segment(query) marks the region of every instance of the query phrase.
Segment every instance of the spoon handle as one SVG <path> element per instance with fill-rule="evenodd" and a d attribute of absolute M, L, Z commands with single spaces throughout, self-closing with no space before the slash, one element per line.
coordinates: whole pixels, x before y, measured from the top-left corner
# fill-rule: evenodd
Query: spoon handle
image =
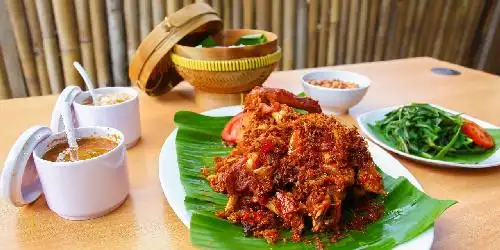
<path fill-rule="evenodd" d="M 80 63 L 74 60 L 73 65 L 75 68 L 79 73 L 83 79 L 89 91 L 94 105 L 96 105 L 97 102 L 95 93 L 94 92 L 94 86 L 86 71 Z"/>
<path fill-rule="evenodd" d="M 70 157 L 72 161 L 76 161 L 78 160 L 78 156 L 77 152 L 78 146 L 75 131 L 71 109 L 71 104 L 68 102 L 63 102 L 61 106 L 61 114 L 62 116 L 68 143 L 70 150 Z"/>

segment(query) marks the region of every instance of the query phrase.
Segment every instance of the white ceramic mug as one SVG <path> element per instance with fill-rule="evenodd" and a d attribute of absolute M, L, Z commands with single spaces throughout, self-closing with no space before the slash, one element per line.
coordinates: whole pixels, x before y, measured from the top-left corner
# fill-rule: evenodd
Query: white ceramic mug
<path fill-rule="evenodd" d="M 69 86 L 62 92 L 54 110 L 51 126 L 51 129 L 55 132 L 63 131 L 64 129 L 58 106 L 61 101 L 73 102 L 75 121 L 78 127 L 87 127 L 98 126 L 109 127 L 117 129 L 123 133 L 125 137 L 125 146 L 129 148 L 133 147 L 139 140 L 141 135 L 140 116 L 139 107 L 138 92 L 134 89 L 130 87 L 108 87 L 95 89 L 93 92 L 98 95 L 102 95 L 114 93 L 124 93 L 130 95 L 131 98 L 121 103 L 100 106 L 88 105 L 82 104 L 90 98 L 90 93 L 87 91 L 82 93 L 79 87 Z"/>
<path fill-rule="evenodd" d="M 77 138 L 97 136 L 98 137 L 106 137 L 114 140 L 119 144 L 114 149 L 102 155 L 91 159 L 73 162 L 53 162 L 42 159 L 43 155 L 53 146 L 66 141 L 64 132 L 54 134 L 45 139 L 36 146 L 33 152 L 33 157 L 44 194 L 49 208 L 65 219 L 74 220 L 85 220 L 103 216 L 120 206 L 125 200 L 129 192 L 129 187 L 126 158 L 126 149 L 124 145 L 124 136 L 118 129 L 102 127 L 79 127 L 75 131 Z"/>

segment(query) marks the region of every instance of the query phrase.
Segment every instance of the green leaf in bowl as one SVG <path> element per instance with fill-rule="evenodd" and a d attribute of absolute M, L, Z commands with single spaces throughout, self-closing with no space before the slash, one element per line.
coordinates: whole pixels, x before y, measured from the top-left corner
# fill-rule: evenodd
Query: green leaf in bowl
<path fill-rule="evenodd" d="M 198 46 L 195 47 L 200 48 L 209 48 L 217 46 L 216 42 L 215 41 L 212 36 L 210 36 L 206 37 Z"/>
<path fill-rule="evenodd" d="M 257 45 L 266 43 L 266 37 L 262 34 L 249 34 L 251 35 L 246 35 L 241 37 L 235 44 L 236 46 L 241 45 Z"/>

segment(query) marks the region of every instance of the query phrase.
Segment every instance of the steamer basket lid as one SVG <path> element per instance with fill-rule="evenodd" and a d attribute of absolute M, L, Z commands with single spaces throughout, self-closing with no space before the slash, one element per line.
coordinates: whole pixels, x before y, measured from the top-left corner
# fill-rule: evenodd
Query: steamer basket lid
<path fill-rule="evenodd" d="M 41 196 L 42 188 L 38 174 L 35 165 L 33 157 L 33 152 L 36 146 L 42 141 L 51 135 L 52 131 L 47 127 L 37 126 L 33 126 L 20 135 L 10 150 L 5 161 L 0 182 L 1 186 L 1 194 L 5 200 L 9 201 L 13 205 L 19 207 L 33 202 Z"/>
<path fill-rule="evenodd" d="M 222 28 L 222 22 L 215 10 L 205 3 L 195 3 L 185 7 L 165 18 L 165 20 L 155 27 L 151 33 L 141 42 L 129 66 L 129 76 L 132 82 L 149 95 L 160 95 L 168 91 L 178 84 L 182 79 L 173 66 L 170 55 L 171 51 L 175 44 L 182 40 L 184 43 L 197 44 L 208 35 L 217 34 Z"/>

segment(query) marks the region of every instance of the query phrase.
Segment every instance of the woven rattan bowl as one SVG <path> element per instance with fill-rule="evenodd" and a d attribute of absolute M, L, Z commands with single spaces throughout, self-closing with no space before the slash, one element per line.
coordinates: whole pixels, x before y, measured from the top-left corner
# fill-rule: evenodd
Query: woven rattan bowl
<path fill-rule="evenodd" d="M 188 82 L 198 89 L 204 91 L 211 93 L 229 94 L 245 92 L 250 90 L 254 87 L 262 84 L 273 71 L 281 57 L 281 51 L 277 45 L 277 36 L 273 33 L 260 30 L 239 29 L 224 31 L 214 36 L 214 40 L 219 44 L 226 46 L 234 44 L 241 36 L 259 33 L 265 35 L 267 42 L 260 45 L 240 47 L 198 48 L 187 45 L 188 41 L 182 41 L 178 44 L 174 46 L 174 51 L 172 54 L 172 60 L 178 73 Z"/>

